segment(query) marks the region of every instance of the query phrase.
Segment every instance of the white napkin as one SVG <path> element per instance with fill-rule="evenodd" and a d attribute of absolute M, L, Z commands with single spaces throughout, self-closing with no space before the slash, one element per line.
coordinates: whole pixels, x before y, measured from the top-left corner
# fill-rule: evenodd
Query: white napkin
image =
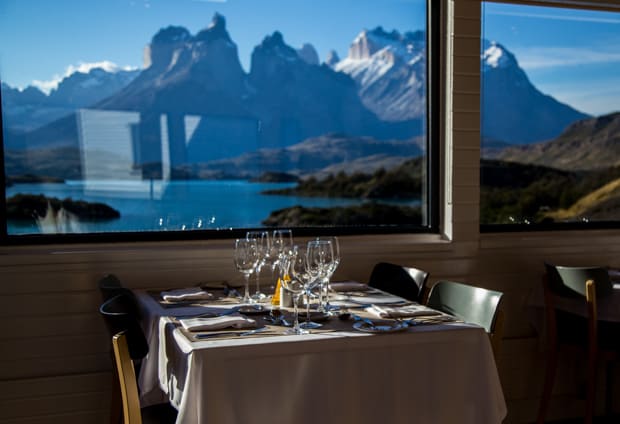
<path fill-rule="evenodd" d="M 162 300 L 174 302 L 177 301 L 202 300 L 208 300 L 213 298 L 213 295 L 211 293 L 207 292 L 199 287 L 193 287 L 189 288 L 185 288 L 166 291 L 161 292 Z"/>
<path fill-rule="evenodd" d="M 416 304 L 397 307 L 379 306 L 374 304 L 364 310 L 380 318 L 400 318 L 422 316 L 433 316 L 440 315 L 443 313 L 422 305 Z"/>
<path fill-rule="evenodd" d="M 187 331 L 205 331 L 218 330 L 228 328 L 256 328 L 257 324 L 255 320 L 238 314 L 229 315 L 206 318 L 194 318 L 180 319 L 179 322 Z"/>
<path fill-rule="evenodd" d="M 365 291 L 369 289 L 369 286 L 366 284 L 354 281 L 340 281 L 336 282 L 330 282 L 330 288 L 335 291 Z"/>

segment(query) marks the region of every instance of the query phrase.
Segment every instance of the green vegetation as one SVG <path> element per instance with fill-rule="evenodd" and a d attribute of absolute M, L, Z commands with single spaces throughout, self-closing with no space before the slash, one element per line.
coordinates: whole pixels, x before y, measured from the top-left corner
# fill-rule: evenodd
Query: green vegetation
<path fill-rule="evenodd" d="M 333 197 L 375 199 L 420 199 L 422 183 L 422 158 L 417 158 L 408 161 L 390 171 L 380 169 L 371 174 L 366 174 L 359 172 L 348 175 L 344 172 L 329 176 L 321 180 L 311 177 L 303 180 L 295 187 L 291 188 L 265 191 L 264 194 L 292 195 L 314 197 Z"/>
<path fill-rule="evenodd" d="M 264 172 L 261 176 L 251 180 L 253 182 L 274 183 L 297 182 L 299 181 L 299 178 L 295 175 L 283 172 Z"/>
<path fill-rule="evenodd" d="M 262 224 L 268 226 L 362 226 L 420 225 L 422 221 L 420 208 L 388 205 L 371 202 L 357 206 L 326 208 L 309 208 L 298 206 L 274 211 Z"/>
<path fill-rule="evenodd" d="M 571 172 L 535 165 L 528 165 L 492 160 L 481 160 L 481 185 L 480 212 L 482 224 L 500 224 L 529 222 L 533 223 L 553 221 L 562 216 L 562 220 L 579 220 L 581 216 L 559 215 L 553 212 L 562 209 L 569 209 L 577 202 L 608 183 L 620 178 L 620 166 L 603 170 Z M 596 219 L 617 219 L 619 209 L 607 207 L 604 214 L 599 214 Z M 588 208 L 582 207 L 579 209 L 586 218 Z M 592 203 L 591 208 L 597 208 Z"/>

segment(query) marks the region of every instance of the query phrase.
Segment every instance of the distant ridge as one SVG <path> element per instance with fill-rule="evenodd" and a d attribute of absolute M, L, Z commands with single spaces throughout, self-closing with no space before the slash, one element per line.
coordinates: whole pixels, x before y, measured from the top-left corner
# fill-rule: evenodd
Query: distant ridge
<path fill-rule="evenodd" d="M 581 120 L 572 124 L 556 139 L 547 142 L 521 146 L 516 146 L 505 148 L 495 157 L 500 160 L 540 165 L 569 171 L 586 170 L 592 170 L 620 166 L 620 111 L 595 118 Z"/>

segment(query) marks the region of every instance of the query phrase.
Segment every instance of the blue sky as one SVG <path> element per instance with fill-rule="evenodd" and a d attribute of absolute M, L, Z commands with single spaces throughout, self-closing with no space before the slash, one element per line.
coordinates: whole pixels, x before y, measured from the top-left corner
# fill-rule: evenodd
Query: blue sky
<path fill-rule="evenodd" d="M 483 10 L 483 37 L 499 42 L 516 56 L 519 63 L 536 87 L 543 92 L 586 113 L 597 115 L 620 110 L 620 13 L 580 11 L 557 8 L 509 5 L 496 3 L 485 3 Z"/>
<path fill-rule="evenodd" d="M 49 80 L 55 75 L 62 75 L 68 66 L 107 60 L 121 66 L 141 67 L 143 48 L 160 28 L 172 25 L 184 26 L 193 34 L 208 26 L 215 12 L 226 16 L 228 32 L 238 46 L 241 61 L 247 71 L 252 49 L 276 29 L 282 32 L 286 42 L 294 48 L 311 41 L 323 60 L 330 49 L 335 49 L 341 56 L 345 56 L 350 43 L 363 28 L 371 29 L 381 24 L 388 30 L 395 29 L 402 31 L 423 29 L 425 8 L 423 1 L 417 0 L 108 0 L 102 1 L 80 0 L 1 0 L 0 5 L 0 77 L 10 85 L 23 87 L 35 80 Z"/>
<path fill-rule="evenodd" d="M 335 49 L 341 57 L 345 56 L 350 42 L 363 29 L 383 25 L 386 30 L 416 30 L 424 27 L 423 2 L 419 0 L 107 0 L 103 1 L 73 0 L 1 0 L 0 5 L 0 78 L 13 86 L 24 87 L 35 81 L 48 81 L 61 77 L 81 64 L 108 61 L 122 67 L 141 67 L 143 48 L 160 28 L 170 25 L 182 25 L 194 33 L 208 26 L 214 13 L 218 12 L 226 16 L 229 33 L 238 46 L 241 62 L 247 69 L 252 48 L 276 29 L 283 33 L 286 43 L 298 48 L 305 42 L 313 43 L 322 60 L 330 49 Z M 620 13 L 588 12 L 552 8 L 517 6 L 498 3 L 485 3 L 483 9 L 484 23 L 482 36 L 499 42 L 514 53 L 534 84 L 542 91 L 586 113 L 599 114 L 620 110 Z"/>

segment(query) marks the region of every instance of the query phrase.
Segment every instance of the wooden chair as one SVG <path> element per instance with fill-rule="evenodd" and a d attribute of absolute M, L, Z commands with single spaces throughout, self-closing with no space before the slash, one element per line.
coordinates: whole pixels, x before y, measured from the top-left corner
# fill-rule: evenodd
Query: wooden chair
<path fill-rule="evenodd" d="M 110 419 L 111 424 L 122 422 L 129 424 L 144 422 L 165 423 L 175 421 L 176 411 L 170 404 L 155 405 L 140 409 L 138 400 L 138 408 L 142 417 L 141 421 L 137 421 L 135 412 L 130 412 L 133 408 L 133 391 L 135 387 L 136 399 L 139 393 L 136 382 L 141 361 L 147 354 L 149 349 L 148 344 L 140 324 L 138 310 L 135 297 L 121 294 L 109 299 L 100 306 L 99 310 L 104 319 L 112 340 L 113 359 L 116 365 L 113 374 L 113 382 Z M 115 337 L 120 334 L 124 335 L 121 342 L 115 345 Z M 131 361 L 131 367 L 125 362 L 126 357 Z M 133 377 L 126 375 L 129 369 L 133 373 Z"/>
<path fill-rule="evenodd" d="M 424 302 L 426 294 L 426 285 L 429 275 L 428 273 L 420 269 L 384 262 L 379 262 L 374 267 L 372 271 L 368 282 L 369 286 L 377 288 L 412 301 Z"/>
<path fill-rule="evenodd" d="M 121 332 L 112 336 L 112 342 L 117 373 L 121 392 L 124 424 L 142 424 L 142 420 L 138 389 L 134 367 L 129 351 L 126 332 Z"/>
<path fill-rule="evenodd" d="M 489 336 L 495 359 L 498 360 L 503 332 L 504 316 L 499 306 L 503 293 L 452 281 L 438 281 L 430 290 L 427 305 L 432 308 L 452 315 L 466 322 L 473 323 L 484 327 Z"/>
<path fill-rule="evenodd" d="M 544 385 L 537 420 L 538 424 L 544 423 L 553 390 L 560 346 L 571 346 L 583 352 L 586 357 L 586 405 L 585 422 L 589 424 L 593 422 L 594 416 L 598 360 L 610 361 L 617 358 L 617 354 L 620 343 L 620 325 L 614 323 L 599 321 L 597 309 L 597 299 L 611 294 L 613 287 L 610 281 L 607 269 L 602 267 L 574 267 L 556 266 L 545 263 L 546 272 L 543 277 L 543 286 L 548 343 L 547 360 Z M 585 316 L 563 310 L 557 307 L 556 297 L 568 297 L 584 303 L 585 309 Z M 610 362 L 607 362 L 606 412 L 609 416 L 611 404 L 611 373 Z"/>

